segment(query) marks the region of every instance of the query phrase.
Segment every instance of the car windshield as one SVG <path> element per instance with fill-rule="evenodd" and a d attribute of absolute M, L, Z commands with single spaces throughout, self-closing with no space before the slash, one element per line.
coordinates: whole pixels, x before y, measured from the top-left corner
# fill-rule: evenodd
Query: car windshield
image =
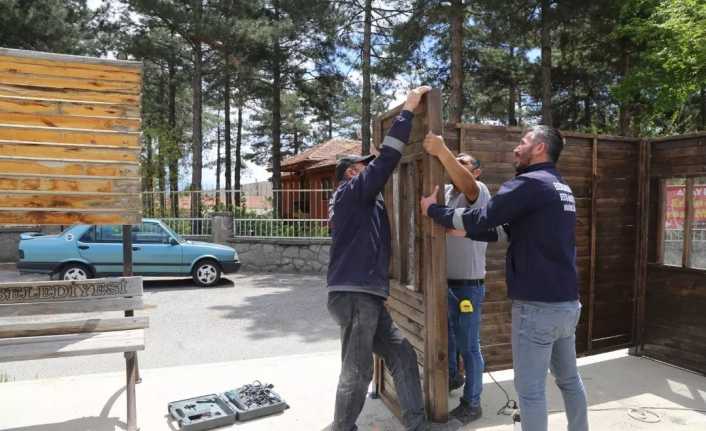
<path fill-rule="evenodd" d="M 183 243 L 187 241 L 169 227 L 166 223 L 160 223 L 161 226 L 175 238 L 181 243 Z"/>

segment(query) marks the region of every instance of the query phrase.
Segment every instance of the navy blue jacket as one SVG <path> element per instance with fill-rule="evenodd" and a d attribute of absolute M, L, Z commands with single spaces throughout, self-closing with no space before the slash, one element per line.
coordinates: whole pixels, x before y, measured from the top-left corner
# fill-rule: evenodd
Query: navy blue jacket
<path fill-rule="evenodd" d="M 386 298 L 389 294 L 389 265 L 391 250 L 391 237 L 388 216 L 381 193 L 385 185 L 401 158 L 404 145 L 408 142 L 411 130 L 413 114 L 408 111 L 402 111 L 384 139 L 379 156 L 369 163 L 361 173 L 350 180 L 342 180 L 329 203 L 329 219 L 332 229 L 332 240 L 327 279 L 329 291 L 363 292 Z"/>
<path fill-rule="evenodd" d="M 449 228 L 464 229 L 472 236 L 484 234 L 497 226 L 504 226 L 510 241 L 506 259 L 506 280 L 508 288 L 508 296 L 512 299 L 547 302 L 575 301 L 579 299 L 576 266 L 575 229 L 576 221 L 575 199 L 570 188 L 563 180 L 552 163 L 547 162 L 532 165 L 519 171 L 515 178 L 503 184 L 498 192 L 485 207 L 476 209 L 453 209 L 438 205 L 430 206 L 428 213 L 435 221 Z"/>

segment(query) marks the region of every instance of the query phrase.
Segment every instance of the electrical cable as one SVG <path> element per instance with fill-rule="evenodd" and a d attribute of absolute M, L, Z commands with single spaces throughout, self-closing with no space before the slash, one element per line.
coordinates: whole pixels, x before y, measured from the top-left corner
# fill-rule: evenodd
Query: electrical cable
<path fill-rule="evenodd" d="M 497 411 L 497 415 L 503 415 L 508 416 L 512 415 L 513 410 L 517 410 L 517 400 L 511 399 L 508 393 L 498 381 L 493 377 L 492 373 L 488 371 L 488 374 L 492 380 L 500 389 L 506 397 L 506 403 Z"/>

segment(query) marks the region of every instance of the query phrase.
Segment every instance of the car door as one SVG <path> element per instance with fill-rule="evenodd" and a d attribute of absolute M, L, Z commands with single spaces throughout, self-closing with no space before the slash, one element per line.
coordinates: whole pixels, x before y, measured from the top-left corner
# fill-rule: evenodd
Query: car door
<path fill-rule="evenodd" d="M 182 246 L 174 241 L 172 235 L 165 230 L 157 221 L 146 221 L 133 227 L 133 258 L 134 270 L 136 274 L 156 276 L 177 275 L 185 274 L 189 270 L 182 264 Z"/>
<path fill-rule="evenodd" d="M 96 276 L 115 275 L 121 275 L 123 271 L 122 227 L 118 225 L 93 225 L 81 236 L 77 242 L 79 253 L 86 261 L 92 265 L 96 272 Z"/>

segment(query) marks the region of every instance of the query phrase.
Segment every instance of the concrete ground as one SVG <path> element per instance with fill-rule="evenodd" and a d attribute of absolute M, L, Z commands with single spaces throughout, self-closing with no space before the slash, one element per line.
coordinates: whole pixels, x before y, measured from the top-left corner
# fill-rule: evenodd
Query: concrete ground
<path fill-rule="evenodd" d="M 273 384 L 291 407 L 283 413 L 221 429 L 264 431 L 274 430 L 311 431 L 328 429 L 333 412 L 335 388 L 339 367 L 339 352 L 333 352 L 142 370 L 143 382 L 137 386 L 137 412 L 140 429 L 145 431 L 176 430 L 177 426 L 167 415 L 167 402 L 229 390 L 257 379 Z M 591 430 L 703 431 L 706 427 L 706 378 L 650 360 L 627 356 L 626 350 L 580 359 L 580 366 L 589 396 Z M 125 429 L 126 412 L 123 373 L 107 373 L 48 379 L 21 381 L 0 384 L 0 429 L 10 431 L 108 431 Z M 456 421 L 435 425 L 433 429 L 439 431 L 474 430 L 512 430 L 510 418 L 495 413 L 507 400 L 487 373 L 484 377 L 483 405 L 484 416 L 478 421 L 463 427 Z M 389 413 L 380 400 L 368 399 L 358 423 L 361 430 L 390 431 L 403 430 L 398 421 Z M 548 378 L 550 418 L 550 430 L 567 429 L 560 396 L 554 384 Z M 515 398 L 511 371 L 493 373 L 496 380 Z M 457 393 L 451 401 L 451 408 L 458 402 Z"/>
<path fill-rule="evenodd" d="M 146 303 L 156 306 L 146 310 L 151 319 L 147 350 L 139 355 L 143 382 L 137 386 L 137 418 L 142 431 L 176 430 L 179 426 L 166 415 L 168 402 L 229 390 L 258 379 L 272 384 L 291 406 L 284 413 L 224 428 L 236 430 L 297 430 L 306 431 L 327 430 L 332 418 L 336 384 L 340 367 L 337 333 L 325 311 L 320 279 L 293 275 L 240 275 L 216 289 L 193 289 L 185 282 L 152 282 L 146 290 Z M 0 364 L 0 382 L 11 380 L 0 384 L 0 431 L 99 431 L 126 430 L 126 412 L 124 362 L 120 354 Z M 589 397 L 591 430 L 706 431 L 706 378 L 698 375 L 643 358 L 629 357 L 625 350 L 578 359 Z M 483 399 L 484 416 L 478 421 L 463 427 L 456 421 L 434 425 L 434 431 L 479 430 L 512 430 L 510 417 L 495 413 L 508 401 L 501 389 L 485 373 Z M 362 431 L 395 431 L 403 428 L 379 400 L 368 399 L 358 422 Z M 560 394 L 548 376 L 550 429 L 567 429 Z M 512 398 L 516 399 L 510 370 L 491 374 Z M 455 391 L 449 403 L 450 409 L 457 405 L 460 391 Z M 0 271 L 0 282 L 13 281 L 13 275 Z"/>

